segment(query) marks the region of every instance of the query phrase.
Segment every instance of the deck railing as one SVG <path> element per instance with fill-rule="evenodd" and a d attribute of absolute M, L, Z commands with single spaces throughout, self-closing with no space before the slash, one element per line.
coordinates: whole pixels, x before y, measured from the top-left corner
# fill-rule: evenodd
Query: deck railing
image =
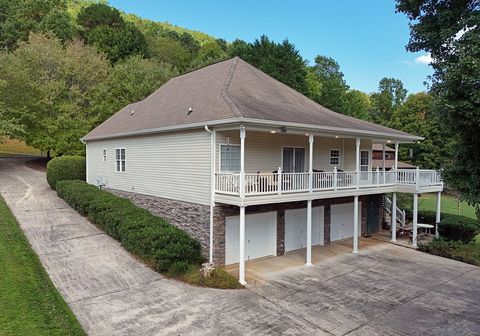
<path fill-rule="evenodd" d="M 358 173 L 354 171 L 313 172 L 311 186 L 310 183 L 310 173 L 306 172 L 296 173 L 284 173 L 280 171 L 275 173 L 249 173 L 245 174 L 245 195 L 279 194 L 286 193 L 354 189 L 387 187 L 397 185 L 412 186 L 418 188 L 434 186 L 441 186 L 442 182 L 440 174 L 436 171 L 432 170 L 412 170 L 382 171 L 378 169 L 374 171 L 362 171 Z M 215 173 L 215 191 L 218 193 L 240 195 L 240 173 L 222 173 Z"/>

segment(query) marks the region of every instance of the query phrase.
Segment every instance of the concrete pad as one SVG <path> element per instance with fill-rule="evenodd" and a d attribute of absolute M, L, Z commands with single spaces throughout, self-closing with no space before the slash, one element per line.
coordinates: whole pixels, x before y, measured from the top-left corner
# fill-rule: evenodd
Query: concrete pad
<path fill-rule="evenodd" d="M 25 167 L 25 158 L 0 159 L 0 192 L 11 209 L 53 282 L 67 302 L 85 330 L 90 335 L 344 335 L 480 335 L 479 286 L 480 272 L 478 267 L 426 254 L 373 239 L 360 239 L 360 255 L 351 254 L 351 239 L 313 248 L 313 267 L 305 267 L 305 251 L 298 251 L 282 257 L 247 262 L 247 290 L 218 290 L 198 288 L 168 279 L 155 272 L 124 250 L 119 243 L 101 231 L 72 209 L 51 190 L 46 183 L 44 173 Z M 234 266 L 229 269 L 236 274 Z"/>

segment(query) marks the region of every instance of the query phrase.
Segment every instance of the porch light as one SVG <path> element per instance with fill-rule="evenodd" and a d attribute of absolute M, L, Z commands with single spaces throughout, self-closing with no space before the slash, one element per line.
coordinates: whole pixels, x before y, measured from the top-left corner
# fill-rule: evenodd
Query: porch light
<path fill-rule="evenodd" d="M 309 136 L 309 133 L 305 133 L 305 136 Z"/>
<path fill-rule="evenodd" d="M 334 137 L 337 139 L 340 137 L 337 135 Z"/>
<path fill-rule="evenodd" d="M 270 132 L 271 134 L 275 134 L 277 132 L 275 130 L 271 130 Z"/>
<path fill-rule="evenodd" d="M 391 143 L 391 140 L 387 140 L 387 143 Z"/>

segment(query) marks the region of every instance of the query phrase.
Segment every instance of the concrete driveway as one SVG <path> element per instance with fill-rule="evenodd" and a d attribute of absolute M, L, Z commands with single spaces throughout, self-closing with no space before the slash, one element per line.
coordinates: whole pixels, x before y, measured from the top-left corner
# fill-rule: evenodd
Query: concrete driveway
<path fill-rule="evenodd" d="M 363 249 L 357 258 L 349 253 L 322 260 L 311 268 L 298 267 L 269 275 L 265 281 L 250 284 L 247 290 L 228 291 L 197 288 L 167 279 L 150 269 L 130 255 L 116 242 L 71 209 L 46 185 L 44 173 L 25 167 L 25 158 L 1 158 L 0 163 L 0 192 L 14 213 L 52 280 L 72 309 L 87 333 L 94 335 L 348 335 L 469 335 L 480 334 L 480 273 L 479 268 L 385 243 Z"/>

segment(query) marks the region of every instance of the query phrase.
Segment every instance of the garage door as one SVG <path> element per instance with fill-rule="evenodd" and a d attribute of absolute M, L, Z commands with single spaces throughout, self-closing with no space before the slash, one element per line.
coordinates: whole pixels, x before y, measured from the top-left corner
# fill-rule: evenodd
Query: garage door
<path fill-rule="evenodd" d="M 245 259 L 248 260 L 268 256 L 276 256 L 276 236 L 277 216 L 277 212 L 265 212 L 267 213 L 251 214 L 245 216 Z M 226 231 L 225 238 L 226 242 L 225 251 L 225 264 L 239 263 L 239 216 L 226 217 Z"/>
<path fill-rule="evenodd" d="M 285 251 L 288 252 L 306 247 L 307 241 L 307 208 L 302 208 L 300 209 L 285 210 Z M 317 245 L 319 244 L 323 245 L 324 241 L 324 206 L 320 207 L 312 207 L 312 245 Z"/>
<path fill-rule="evenodd" d="M 331 205 L 331 217 L 330 240 L 333 241 L 353 237 L 353 215 L 354 203 L 347 203 L 345 204 Z M 358 211 L 359 225 L 361 221 L 361 202 L 359 202 Z"/>

